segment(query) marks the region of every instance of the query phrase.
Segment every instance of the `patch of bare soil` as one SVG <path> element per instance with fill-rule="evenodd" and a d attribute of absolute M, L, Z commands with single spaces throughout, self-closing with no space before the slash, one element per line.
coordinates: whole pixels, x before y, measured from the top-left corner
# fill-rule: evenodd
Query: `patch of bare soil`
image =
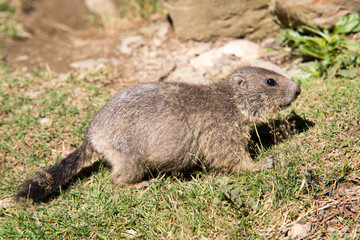
<path fill-rule="evenodd" d="M 81 0 L 34 0 L 29 2 L 32 5 L 25 10 L 17 10 L 17 20 L 22 24 L 25 38 L 20 40 L 12 39 L 8 37 L 0 36 L 0 40 L 3 45 L 3 50 L 6 60 L 14 67 L 25 67 L 29 70 L 36 68 L 51 70 L 59 72 L 67 72 L 72 69 L 70 65 L 72 62 L 92 58 L 119 58 L 118 54 L 113 50 L 119 42 L 119 36 L 107 35 L 98 21 L 90 21 L 92 15 Z"/>
<path fill-rule="evenodd" d="M 94 24 L 92 24 L 85 18 L 88 12 L 82 1 L 76 1 L 68 0 L 56 1 L 36 0 L 31 2 L 31 6 L 25 11 L 18 10 L 17 20 L 22 24 L 27 36 L 21 40 L 16 40 L 6 37 L 0 40 L 4 43 L 4 53 L 7 61 L 11 63 L 14 67 L 21 66 L 25 66 L 31 69 L 35 67 L 47 67 L 57 71 L 65 71 L 69 70 L 67 63 L 72 60 L 72 51 L 74 48 L 71 38 L 75 38 L 88 37 L 92 35 Z"/>
<path fill-rule="evenodd" d="M 34 67 L 59 72 L 67 72 L 80 69 L 93 70 L 101 67 L 112 68 L 114 78 L 109 80 L 110 88 L 117 89 L 141 82 L 157 81 L 166 79 L 175 81 L 180 80 L 196 83 L 204 83 L 214 76 L 223 77 L 237 67 L 241 61 L 258 59 L 262 57 L 259 46 L 255 43 L 244 40 L 223 39 L 210 43 L 192 42 L 180 42 L 175 36 L 165 15 L 153 15 L 148 21 L 142 20 L 135 20 L 130 23 L 125 20 L 121 20 L 108 26 L 100 26 L 97 22 L 91 23 L 88 19 L 90 13 L 82 1 L 64 0 L 60 1 L 52 0 L 31 0 L 30 10 L 21 12 L 17 19 L 22 23 L 26 38 L 22 40 L 16 40 L 8 38 L 0 39 L 4 44 L 3 51 L 6 59 L 12 67 L 23 67 L 30 72 Z"/>

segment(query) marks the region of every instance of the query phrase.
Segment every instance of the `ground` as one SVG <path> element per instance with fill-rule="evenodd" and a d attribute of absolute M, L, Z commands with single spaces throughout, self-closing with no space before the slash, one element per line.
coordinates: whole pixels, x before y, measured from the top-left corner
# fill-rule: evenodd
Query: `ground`
<path fill-rule="evenodd" d="M 167 178 L 153 188 L 141 191 L 122 190 L 115 187 L 109 181 L 109 171 L 106 166 L 100 165 L 91 177 L 82 177 L 75 181 L 70 188 L 48 202 L 30 207 L 19 206 L 0 210 L 0 233 L 9 238 L 52 238 L 56 237 L 71 238 L 110 238 L 118 236 L 150 239 L 189 238 L 215 239 L 234 238 L 288 238 L 295 230 L 295 226 L 302 228 L 310 224 L 311 228 L 305 231 L 304 238 L 355 238 L 359 233 L 359 183 L 359 161 L 360 149 L 358 137 L 360 132 L 359 124 L 360 79 L 319 79 L 301 83 L 303 92 L 290 110 L 272 117 L 267 124 L 259 124 L 252 132 L 252 144 L 248 147 L 255 159 L 270 155 L 277 156 L 276 169 L 257 174 L 245 174 L 238 177 L 215 173 L 200 173 L 185 182 L 174 178 Z M 15 193 L 21 181 L 32 176 L 38 170 L 59 160 L 80 144 L 87 125 L 96 112 L 115 91 L 137 83 L 163 80 L 168 74 L 176 79 L 180 76 L 190 81 L 201 82 L 206 78 L 219 78 L 227 74 L 241 59 L 235 55 L 221 57 L 215 62 L 204 62 L 203 56 L 216 57 L 220 48 L 234 39 L 221 39 L 213 43 L 180 42 L 176 37 L 165 15 L 156 13 L 148 19 L 124 19 L 114 23 L 105 23 L 93 17 L 79 1 L 34 1 L 32 8 L 17 17 L 23 25 L 23 39 L 17 40 L 2 36 L 3 50 L 8 66 L 1 70 L 1 98 L 0 133 L 5 138 L 1 142 L 1 199 Z M 281 55 L 264 53 L 261 48 L 257 53 L 262 58 L 286 67 L 292 65 L 293 60 Z"/>

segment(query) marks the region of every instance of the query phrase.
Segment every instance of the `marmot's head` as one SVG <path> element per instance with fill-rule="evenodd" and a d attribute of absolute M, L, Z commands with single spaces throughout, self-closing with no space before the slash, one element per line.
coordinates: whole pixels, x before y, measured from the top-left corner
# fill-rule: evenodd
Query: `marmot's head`
<path fill-rule="evenodd" d="M 264 117 L 268 113 L 287 108 L 291 105 L 292 102 L 296 100 L 301 91 L 299 86 L 288 78 L 283 75 L 264 68 L 254 67 L 242 67 L 234 71 L 234 72 L 229 78 L 231 84 L 232 84 L 235 91 L 235 100 L 241 112 L 250 119 L 253 120 Z"/>

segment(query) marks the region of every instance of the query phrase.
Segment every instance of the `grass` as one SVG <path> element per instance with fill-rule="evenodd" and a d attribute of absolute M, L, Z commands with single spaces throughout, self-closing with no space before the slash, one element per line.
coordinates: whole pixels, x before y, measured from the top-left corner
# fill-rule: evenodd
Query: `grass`
<path fill-rule="evenodd" d="M 245 173 L 238 176 L 221 173 L 197 173 L 187 180 L 170 177 L 163 178 L 147 190 L 127 190 L 111 185 L 108 166 L 101 164 L 95 164 L 94 172 L 89 176 L 83 176 L 72 182 L 69 187 L 46 203 L 34 204 L 20 203 L 10 207 L 0 207 L 0 239 L 89 239 L 114 239 L 120 238 L 151 239 L 253 239 L 286 237 L 293 223 L 312 223 L 311 236 L 333 239 L 345 238 L 354 240 L 359 233 L 359 189 L 360 165 L 360 78 L 359 74 L 350 79 L 340 74 L 331 77 L 324 75 L 320 78 L 309 78 L 302 82 L 302 93 L 291 109 L 272 116 L 266 123 L 257 123 L 261 144 L 254 138 L 254 143 L 249 147 L 256 160 L 272 155 L 276 157 L 276 165 L 274 169 L 255 174 Z M 0 62 L 0 200 L 15 195 L 22 181 L 33 176 L 38 171 L 59 161 L 82 142 L 84 133 L 93 116 L 107 101 L 114 92 L 107 87 L 113 77 L 111 72 L 77 72 L 65 74 L 35 70 L 29 74 L 18 69 L 11 72 L 5 62 Z M 292 120 L 295 114 L 303 123 L 298 125 Z M 269 126 L 264 135 L 264 125 Z M 133 3 L 141 6 L 141 0 Z M 143 4 L 154 4 L 150 1 Z"/>
<path fill-rule="evenodd" d="M 9 0 L 0 0 L 0 38 L 2 34 L 6 36 L 8 36 L 15 39 L 21 39 L 22 37 L 20 33 L 19 32 L 19 24 L 15 19 L 15 9 L 9 6 Z"/>
<path fill-rule="evenodd" d="M 22 204 L 0 209 L 0 237 L 7 239 L 12 238 L 52 239 L 57 238 L 71 239 L 76 238 L 107 239 L 115 238 L 164 239 L 214 238 L 253 239 L 268 237 L 278 238 L 284 231 L 284 227 L 311 216 L 320 196 L 331 186 L 347 182 L 347 177 L 354 174 L 360 177 L 359 166 L 360 144 L 359 140 L 360 98 L 360 77 L 351 80 L 340 78 L 322 80 L 311 79 L 302 84 L 303 93 L 292 108 L 301 118 L 314 124 L 306 131 L 290 136 L 275 144 L 257 151 L 257 158 L 270 155 L 276 156 L 276 169 L 254 174 L 245 173 L 239 176 L 214 173 L 198 173 L 189 180 L 179 180 L 175 178 L 165 178 L 148 190 L 124 190 L 111 185 L 108 167 L 101 165 L 91 176 L 78 179 L 59 195 L 46 203 L 33 205 Z M 54 164 L 82 142 L 84 132 L 92 117 L 110 97 L 110 91 L 104 87 L 112 73 L 101 72 L 87 73 L 86 79 L 82 73 L 61 74 L 39 71 L 25 74 L 19 70 L 11 72 L 3 62 L 1 68 L 0 103 L 0 144 L 1 148 L 0 161 L 1 171 L 0 200 L 13 195 L 18 189 L 21 182 L 42 168 Z M 353 229 L 359 226 L 358 218 L 342 216 L 342 222 Z M 285 121 L 290 112 L 286 111 L 272 118 Z M 331 238 L 335 239 L 342 234 L 336 231 Z M 43 118 L 50 119 L 46 124 L 40 125 Z"/>

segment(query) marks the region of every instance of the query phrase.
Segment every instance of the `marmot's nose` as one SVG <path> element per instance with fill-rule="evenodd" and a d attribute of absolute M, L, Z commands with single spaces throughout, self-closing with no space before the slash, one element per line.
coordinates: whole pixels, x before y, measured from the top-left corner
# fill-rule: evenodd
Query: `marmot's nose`
<path fill-rule="evenodd" d="M 301 88 L 298 86 L 297 86 L 295 94 L 296 94 L 296 97 L 300 95 L 301 91 Z"/>

